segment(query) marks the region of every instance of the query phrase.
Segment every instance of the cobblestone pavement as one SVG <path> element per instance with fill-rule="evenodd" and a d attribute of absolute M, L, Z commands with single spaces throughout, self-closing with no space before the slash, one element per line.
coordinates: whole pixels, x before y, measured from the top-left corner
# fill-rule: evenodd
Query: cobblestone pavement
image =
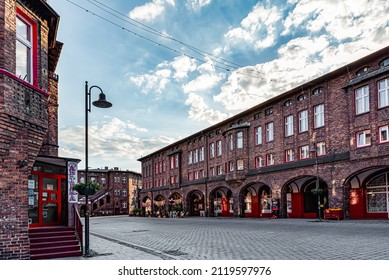
<path fill-rule="evenodd" d="M 170 259 L 193 260 L 249 260 L 253 259 L 274 260 L 374 260 L 384 259 L 389 261 L 389 220 L 322 221 L 302 219 L 277 219 L 207 218 L 193 217 L 172 219 L 150 218 L 144 218 L 121 216 L 119 217 L 95 217 L 90 219 L 90 248 L 96 255 L 89 259 L 136 259 L 141 260 Z"/>

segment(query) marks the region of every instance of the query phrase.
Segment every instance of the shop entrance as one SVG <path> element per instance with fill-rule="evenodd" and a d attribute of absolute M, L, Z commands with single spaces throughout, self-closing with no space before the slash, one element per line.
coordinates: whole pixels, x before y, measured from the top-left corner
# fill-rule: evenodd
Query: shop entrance
<path fill-rule="evenodd" d="M 28 189 L 29 199 L 28 203 L 29 207 L 29 223 L 30 227 L 35 227 L 55 225 L 61 224 L 63 216 L 62 206 L 62 197 L 67 197 L 61 192 L 66 191 L 66 175 L 50 174 L 42 172 L 32 172 L 28 181 Z"/>

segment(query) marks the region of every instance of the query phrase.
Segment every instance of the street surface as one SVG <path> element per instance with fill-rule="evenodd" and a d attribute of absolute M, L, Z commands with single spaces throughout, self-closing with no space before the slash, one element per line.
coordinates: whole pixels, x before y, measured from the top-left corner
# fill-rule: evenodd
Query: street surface
<path fill-rule="evenodd" d="M 78 259 L 109 260 L 155 260 L 159 259 L 198 260 L 296 260 L 389 260 L 389 220 L 353 220 L 339 221 L 333 220 L 320 222 L 310 219 L 260 219 L 238 218 L 205 218 L 201 217 L 171 218 L 145 218 L 121 216 L 117 217 L 94 217 L 90 219 L 90 247 L 94 256 L 90 258 L 81 257 Z"/>

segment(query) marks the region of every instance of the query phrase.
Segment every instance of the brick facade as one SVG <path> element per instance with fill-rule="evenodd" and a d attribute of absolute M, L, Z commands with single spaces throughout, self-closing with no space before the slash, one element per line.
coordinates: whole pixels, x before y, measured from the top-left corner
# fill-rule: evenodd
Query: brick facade
<path fill-rule="evenodd" d="M 317 217 L 319 206 L 315 194 L 316 188 L 321 189 L 320 203 L 321 211 L 330 208 L 341 208 L 347 218 L 388 218 L 388 210 L 377 210 L 373 204 L 382 203 L 368 197 L 370 189 L 375 184 L 369 182 L 374 178 L 386 175 L 389 169 L 389 142 L 379 143 L 380 129 L 389 125 L 389 104 L 379 107 L 377 84 L 381 81 L 389 81 L 389 65 L 382 62 L 389 57 L 389 47 L 387 47 L 271 99 L 224 121 L 139 159 L 142 164 L 143 188 L 140 198 L 145 209 L 155 213 L 155 208 L 168 213 L 171 209 L 169 201 L 173 195 L 181 197 L 184 211 L 191 215 L 200 215 L 203 210 L 208 216 L 216 215 L 248 217 L 269 217 L 273 213 L 264 208 L 266 203 L 274 199 L 279 203 L 278 215 L 282 217 Z M 369 110 L 359 115 L 356 111 L 356 91 L 363 86 L 368 86 Z M 369 143 L 363 147 L 357 147 L 356 138 L 360 131 L 366 131 Z M 300 114 L 306 110 L 308 127 L 305 131 L 300 132 Z M 293 125 L 292 135 L 286 136 L 286 119 L 289 115 Z M 266 132 L 272 122 L 274 133 L 274 140 L 266 141 Z M 262 128 L 261 143 L 256 143 L 256 133 L 258 127 Z M 386 204 L 389 204 L 388 181 L 381 183 L 386 190 Z M 222 142 L 222 156 L 216 156 L 217 142 Z M 358 207 L 356 208 L 353 198 L 354 193 L 360 193 Z M 171 161 L 177 154 L 179 161 L 178 166 L 171 166 Z M 325 153 L 321 154 L 316 157 L 317 148 L 325 147 Z M 290 161 L 286 160 L 286 154 L 294 156 Z M 304 149 L 307 154 L 304 159 L 301 154 Z M 238 137 L 243 138 L 238 148 Z M 164 202 L 155 202 L 156 196 Z M 234 147 L 230 149 L 230 137 Z M 199 159 L 201 153 L 204 153 L 203 159 Z M 324 116 L 323 123 L 318 122 Z M 176 176 L 178 181 L 171 180 Z"/>
<path fill-rule="evenodd" d="M 44 1 L 24 1 L 6 0 L 0 2 L 0 196 L 1 200 L 0 207 L 0 259 L 29 259 L 28 218 L 28 197 L 27 180 L 33 166 L 48 132 L 56 129 L 52 124 L 57 122 L 57 115 L 49 117 L 49 114 L 57 114 L 49 109 L 49 96 L 57 95 L 56 83 L 48 77 L 49 59 L 48 55 L 49 51 L 55 44 L 55 39 L 49 36 L 49 31 L 55 35 L 59 18 Z M 33 83 L 29 83 L 16 76 L 16 14 L 17 10 L 28 16 L 37 26 L 37 68 L 38 75 Z M 55 153 L 46 154 L 43 150 L 42 155 L 55 155 Z"/>

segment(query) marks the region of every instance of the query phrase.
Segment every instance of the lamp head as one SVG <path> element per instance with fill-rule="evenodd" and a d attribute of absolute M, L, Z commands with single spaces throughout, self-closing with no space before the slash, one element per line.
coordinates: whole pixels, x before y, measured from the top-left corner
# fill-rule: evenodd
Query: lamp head
<path fill-rule="evenodd" d="M 100 93 L 99 95 L 99 99 L 95 101 L 92 103 L 95 107 L 102 108 L 108 108 L 112 107 L 112 103 L 108 102 L 106 99 L 106 97 L 104 93 Z"/>

